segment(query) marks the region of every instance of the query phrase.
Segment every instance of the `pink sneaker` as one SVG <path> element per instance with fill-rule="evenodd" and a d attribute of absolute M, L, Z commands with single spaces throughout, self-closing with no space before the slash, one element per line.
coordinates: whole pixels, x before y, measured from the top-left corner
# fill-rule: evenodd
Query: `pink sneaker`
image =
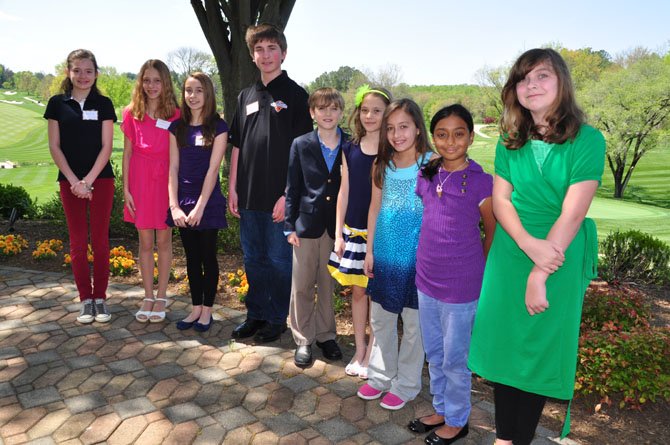
<path fill-rule="evenodd" d="M 385 395 L 380 403 L 380 407 L 390 410 L 399 410 L 405 406 L 406 402 L 401 399 L 393 393 L 390 392 Z"/>
<path fill-rule="evenodd" d="M 367 383 L 360 387 L 357 393 L 358 397 L 365 400 L 373 400 L 379 398 L 383 392 L 374 388 Z"/>

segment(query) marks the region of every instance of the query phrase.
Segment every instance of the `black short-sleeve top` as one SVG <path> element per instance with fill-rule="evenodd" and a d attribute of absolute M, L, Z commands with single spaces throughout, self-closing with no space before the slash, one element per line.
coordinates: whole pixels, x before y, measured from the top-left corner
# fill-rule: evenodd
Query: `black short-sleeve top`
<path fill-rule="evenodd" d="M 83 178 L 92 168 L 102 148 L 102 121 L 109 120 L 116 122 L 117 118 L 111 99 L 91 91 L 85 100 L 83 108 L 68 94 L 62 94 L 51 97 L 46 108 L 44 118 L 56 120 L 59 126 L 60 142 L 60 148 L 74 174 L 79 178 Z M 109 160 L 98 177 L 103 178 L 113 178 L 114 176 Z M 60 170 L 58 176 L 58 181 L 67 180 Z"/>
<path fill-rule="evenodd" d="M 236 190 L 238 195 L 238 204 L 240 208 L 249 210 L 272 211 L 275 203 L 285 192 L 290 147 L 293 139 L 313 130 L 312 121 L 308 106 L 308 93 L 283 72 L 265 86 L 260 81 L 242 91 L 238 97 L 237 109 L 230 128 L 229 141 L 240 149 L 238 161 Z"/>

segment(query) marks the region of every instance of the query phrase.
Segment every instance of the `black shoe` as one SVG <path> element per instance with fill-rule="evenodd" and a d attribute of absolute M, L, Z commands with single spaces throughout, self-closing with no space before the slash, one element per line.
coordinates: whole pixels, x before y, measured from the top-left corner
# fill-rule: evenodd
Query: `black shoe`
<path fill-rule="evenodd" d="M 322 343 L 317 341 L 316 345 L 322 350 L 324 358 L 331 360 L 338 360 L 342 359 L 342 353 L 337 343 L 333 340 L 328 340 Z"/>
<path fill-rule="evenodd" d="M 263 328 L 258 331 L 254 338 L 255 341 L 261 343 L 266 343 L 278 340 L 283 332 L 285 332 L 287 328 L 286 324 L 277 324 L 267 323 Z"/>
<path fill-rule="evenodd" d="M 197 321 L 194 324 L 194 330 L 200 332 L 207 332 L 213 323 L 213 317 L 211 316 L 208 324 L 202 324 Z"/>
<path fill-rule="evenodd" d="M 294 362 L 296 366 L 303 368 L 310 366 L 312 362 L 312 354 L 311 345 L 301 345 L 296 348 L 294 358 Z"/>
<path fill-rule="evenodd" d="M 408 429 L 413 432 L 418 433 L 424 433 L 428 432 L 437 427 L 444 425 L 445 423 L 444 421 L 440 423 L 436 424 L 426 424 L 421 421 L 420 418 L 418 418 L 411 421 L 408 425 Z"/>
<path fill-rule="evenodd" d="M 435 431 L 431 432 L 425 439 L 425 443 L 429 445 L 447 445 L 451 444 L 464 437 L 468 435 L 469 431 L 469 427 L 467 423 L 459 432 L 457 435 L 451 438 L 443 438 L 437 435 Z"/>
<path fill-rule="evenodd" d="M 258 332 L 262 328 L 266 325 L 266 322 L 261 320 L 246 319 L 243 323 L 237 326 L 233 331 L 231 335 L 234 338 L 247 338 L 252 336 Z"/>

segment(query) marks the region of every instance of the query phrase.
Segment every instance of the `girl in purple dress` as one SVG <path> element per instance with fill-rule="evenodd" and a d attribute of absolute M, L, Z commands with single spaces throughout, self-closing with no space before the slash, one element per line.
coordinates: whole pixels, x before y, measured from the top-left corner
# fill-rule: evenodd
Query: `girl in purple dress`
<path fill-rule="evenodd" d="M 170 124 L 170 152 L 168 225 L 178 227 L 186 255 L 187 271 L 193 306 L 191 313 L 176 325 L 181 330 L 192 328 L 203 333 L 211 327 L 212 319 L 211 312 L 217 289 L 219 272 L 217 257 L 217 245 L 218 229 L 227 227 L 225 214 L 227 202 L 221 192 L 219 173 L 227 142 L 228 124 L 217 114 L 213 84 L 208 76 L 202 73 L 193 73 L 184 81 L 181 111 L 181 118 Z"/>
<path fill-rule="evenodd" d="M 462 106 L 457 104 L 440 109 L 431 121 L 430 128 L 439 157 L 429 162 L 419 174 L 415 193 L 423 200 L 423 216 L 417 252 L 416 273 L 421 331 L 430 373 L 430 386 L 435 414 L 413 420 L 409 425 L 409 430 L 422 433 L 439 428 L 426 437 L 426 444 L 449 444 L 468 434 L 468 421 L 470 410 L 471 373 L 466 366 L 472 328 L 481 286 L 486 254 L 491 244 L 495 223 L 491 202 L 492 178 L 475 162 L 468 158 L 467 151 L 474 138 L 473 116 Z M 485 238 L 482 245 L 479 224 L 483 220 Z"/>

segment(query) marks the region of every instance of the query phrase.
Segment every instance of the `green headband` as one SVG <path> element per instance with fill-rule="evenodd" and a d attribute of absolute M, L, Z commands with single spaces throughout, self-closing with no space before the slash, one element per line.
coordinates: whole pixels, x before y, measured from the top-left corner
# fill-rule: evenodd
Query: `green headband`
<path fill-rule="evenodd" d="M 370 88 L 369 84 L 364 84 L 357 89 L 355 97 L 355 106 L 358 107 L 360 106 L 365 96 L 370 93 L 376 93 L 384 97 L 390 101 L 388 94 L 382 91 Z"/>

